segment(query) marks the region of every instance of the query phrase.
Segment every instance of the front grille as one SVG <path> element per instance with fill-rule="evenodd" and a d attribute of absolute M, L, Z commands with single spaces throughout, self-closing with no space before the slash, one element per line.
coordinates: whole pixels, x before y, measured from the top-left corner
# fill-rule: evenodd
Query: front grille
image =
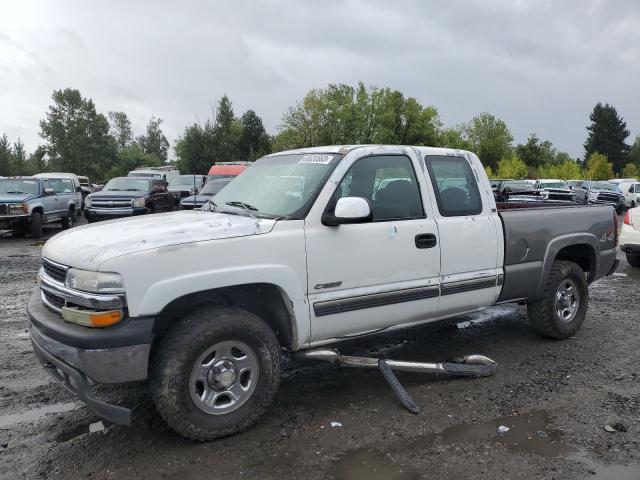
<path fill-rule="evenodd" d="M 43 296 L 49 304 L 58 309 L 63 309 L 61 308 L 65 306 L 65 301 L 63 298 L 44 290 L 41 290 Z"/>
<path fill-rule="evenodd" d="M 599 201 L 603 201 L 615 203 L 619 202 L 620 198 L 620 197 L 614 194 L 603 193 L 599 193 L 597 198 Z"/>
<path fill-rule="evenodd" d="M 7 214 L 8 212 L 8 205 L 6 204 L 0 204 L 0 214 Z"/>
<path fill-rule="evenodd" d="M 64 284 L 66 279 L 66 274 L 68 267 L 54 263 L 44 258 L 43 257 L 42 262 L 43 268 L 46 274 L 52 279 Z"/>
<path fill-rule="evenodd" d="M 132 205 L 130 200 L 92 200 L 91 205 L 92 207 L 107 208 L 130 208 Z"/>

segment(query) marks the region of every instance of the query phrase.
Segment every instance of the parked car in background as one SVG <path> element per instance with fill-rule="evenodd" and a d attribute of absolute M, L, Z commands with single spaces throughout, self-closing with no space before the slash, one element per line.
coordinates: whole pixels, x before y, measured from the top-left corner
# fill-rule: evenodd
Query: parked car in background
<path fill-rule="evenodd" d="M 168 188 L 170 193 L 178 195 L 176 206 L 180 203 L 180 200 L 195 194 L 201 190 L 205 183 L 207 177 L 204 175 L 198 175 L 191 174 L 187 175 L 179 175 L 176 179 L 170 180 Z"/>
<path fill-rule="evenodd" d="M 144 177 L 151 178 L 164 181 L 167 185 L 178 178 L 180 174 L 179 170 L 174 167 L 167 166 L 165 167 L 142 167 L 129 172 L 127 176 L 132 177 Z"/>
<path fill-rule="evenodd" d="M 640 267 L 640 207 L 636 207 L 628 210 L 625 214 L 620 236 L 620 247 L 623 252 L 625 252 L 628 263 L 634 267 Z"/>
<path fill-rule="evenodd" d="M 567 180 L 568 187 L 572 190 L 575 190 L 576 185 L 581 182 L 581 180 L 577 180 L 573 179 L 574 180 Z"/>
<path fill-rule="evenodd" d="M 233 180 L 232 176 L 227 178 L 221 178 L 209 180 L 201 190 L 196 194 L 182 199 L 179 206 L 180 210 L 190 210 L 199 208 L 208 202 L 228 184 Z"/>
<path fill-rule="evenodd" d="M 78 208 L 75 209 L 76 218 L 79 218 L 84 207 L 84 199 L 79 178 L 76 174 L 59 172 L 48 172 L 34 175 L 37 178 L 45 178 L 49 179 L 57 195 L 65 195 L 75 198 L 74 203 Z"/>
<path fill-rule="evenodd" d="M 237 176 L 249 167 L 253 162 L 218 162 L 211 167 L 209 171 L 207 176 L 207 180 L 233 177 Z"/>
<path fill-rule="evenodd" d="M 575 190 L 576 196 L 574 201 L 586 204 L 601 204 L 610 205 L 619 213 L 621 213 L 624 205 L 624 197 L 619 191 L 617 185 L 604 181 L 581 181 L 576 185 Z"/>
<path fill-rule="evenodd" d="M 625 206 L 629 208 L 633 208 L 640 205 L 640 181 L 635 183 L 629 183 L 622 193 L 624 194 L 624 202 Z"/>
<path fill-rule="evenodd" d="M 14 234 L 21 235 L 29 232 L 35 237 L 41 237 L 43 232 L 43 224 L 51 223 L 60 221 L 65 229 L 72 227 L 76 217 L 75 213 L 79 208 L 76 195 L 57 194 L 49 179 L 36 177 L 10 177 L 0 179 L 0 228 L 11 229 Z M 67 178 L 57 182 L 71 182 Z"/>
<path fill-rule="evenodd" d="M 536 188 L 533 180 L 500 180 L 492 190 L 496 201 L 501 202 L 515 201 L 520 202 L 539 202 L 544 201 L 544 199 L 540 192 Z"/>
<path fill-rule="evenodd" d="M 540 189 L 541 194 L 545 200 L 554 201 L 564 201 L 573 202 L 575 199 L 575 193 L 570 189 L 566 180 L 556 179 L 538 179 L 535 184 L 535 188 Z"/>
<path fill-rule="evenodd" d="M 78 176 L 79 183 L 82 190 L 83 204 L 83 209 L 84 207 L 84 198 L 95 190 L 88 176 Z"/>
<path fill-rule="evenodd" d="M 88 195 L 86 199 L 85 216 L 89 223 L 97 221 L 173 210 L 174 203 L 171 195 L 168 191 L 163 180 L 146 177 L 131 177 L 117 177 L 107 182 L 102 190 Z"/>
<path fill-rule="evenodd" d="M 160 416 L 179 434 L 199 442 L 245 430 L 258 419 L 274 398 L 280 381 L 283 352 L 299 352 L 364 335 L 443 320 L 505 302 L 526 304 L 529 320 L 535 330 L 548 338 L 573 338 L 587 316 L 590 283 L 616 270 L 617 216 L 608 206 L 496 204 L 483 165 L 474 153 L 450 149 L 375 145 L 320 147 L 282 152 L 262 158 L 217 194 L 215 204 L 200 210 L 165 214 L 161 221 L 135 217 L 116 224 L 94 225 L 54 237 L 43 247 L 40 279 L 27 304 L 34 352 L 48 370 L 65 372 L 54 377 L 101 415 L 118 423 L 131 424 L 131 411 L 120 405 L 109 405 L 93 397 L 90 384 L 146 380 Z M 376 191 L 377 179 L 395 178 Z M 292 188 L 303 184 L 304 190 L 293 195 Z"/>

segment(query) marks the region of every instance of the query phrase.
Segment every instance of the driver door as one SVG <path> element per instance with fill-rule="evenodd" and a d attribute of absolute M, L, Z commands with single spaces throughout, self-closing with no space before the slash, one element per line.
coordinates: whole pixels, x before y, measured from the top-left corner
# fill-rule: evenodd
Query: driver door
<path fill-rule="evenodd" d="M 398 148 L 399 154 L 374 154 L 342 162 L 349 165 L 348 170 L 336 170 L 305 221 L 308 273 L 308 296 L 311 318 L 311 343 L 319 343 L 376 331 L 395 325 L 422 321 L 436 314 L 439 294 L 440 250 L 437 240 L 437 227 L 433 218 L 426 217 L 424 199 L 428 199 L 423 182 L 424 172 L 418 160 L 411 151 Z M 322 214 L 331 210 L 338 198 L 355 196 L 367 199 L 372 207 L 373 220 L 367 223 L 327 226 L 322 223 Z M 419 239 L 432 239 L 426 243 Z"/>

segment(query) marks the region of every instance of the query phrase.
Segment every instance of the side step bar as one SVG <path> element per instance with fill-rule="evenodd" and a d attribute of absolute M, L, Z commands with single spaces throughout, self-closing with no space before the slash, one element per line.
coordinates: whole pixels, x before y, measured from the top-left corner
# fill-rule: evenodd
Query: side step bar
<path fill-rule="evenodd" d="M 443 374 L 453 376 L 480 377 L 489 376 L 496 372 L 497 363 L 484 355 L 469 355 L 451 362 L 437 363 L 415 362 L 384 359 L 386 365 L 395 371 Z M 319 348 L 297 352 L 295 357 L 299 359 L 318 360 L 333 363 L 343 367 L 377 369 L 379 368 L 379 359 L 371 357 L 361 357 L 342 355 L 335 349 L 325 348 Z"/>

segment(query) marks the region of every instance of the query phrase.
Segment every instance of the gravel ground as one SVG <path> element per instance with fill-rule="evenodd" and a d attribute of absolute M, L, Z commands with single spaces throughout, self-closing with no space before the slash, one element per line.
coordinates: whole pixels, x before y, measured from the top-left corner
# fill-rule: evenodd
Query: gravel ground
<path fill-rule="evenodd" d="M 32 353 L 24 307 L 35 282 L 42 243 L 33 239 L 0 238 L 0 387 L 0 479 L 83 478 L 189 479 L 216 478 L 395 479 L 491 478 L 564 479 L 640 479 L 640 390 L 636 356 L 640 348 L 638 301 L 640 270 L 629 267 L 622 256 L 618 272 L 590 286 L 591 303 L 586 321 L 578 336 L 562 342 L 541 338 L 528 329 L 524 307 L 500 306 L 447 325 L 422 327 L 352 342 L 339 347 L 345 353 L 384 355 L 393 359 L 438 360 L 479 352 L 498 361 L 497 373 L 490 378 L 449 380 L 421 374 L 399 374 L 400 379 L 422 411 L 415 416 L 402 408 L 380 374 L 374 371 L 335 368 L 331 365 L 288 363 L 277 399 L 259 423 L 245 433 L 204 444 L 185 441 L 170 431 L 156 414 L 143 383 L 98 389 L 102 397 L 134 407 L 133 427 L 104 424 L 105 430 L 89 433 L 89 425 L 101 420 L 48 378 Z M 511 429 L 501 436 L 496 431 L 500 425 Z M 59 231 L 50 227 L 46 237 Z"/>

